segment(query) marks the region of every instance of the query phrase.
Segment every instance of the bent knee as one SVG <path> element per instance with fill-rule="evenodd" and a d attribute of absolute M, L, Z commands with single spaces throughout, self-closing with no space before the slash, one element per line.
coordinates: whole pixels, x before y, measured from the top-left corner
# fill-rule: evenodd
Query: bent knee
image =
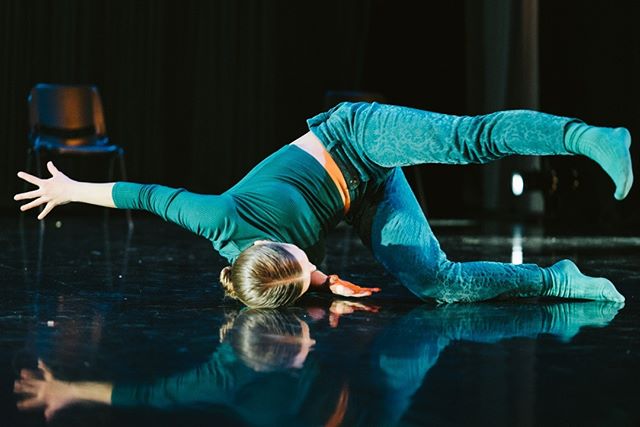
<path fill-rule="evenodd" d="M 418 264 L 414 264 L 411 268 L 403 271 L 398 274 L 398 278 L 404 286 L 421 299 L 427 301 L 433 301 L 450 303 L 455 302 L 464 301 L 464 299 L 454 291 L 457 287 L 451 282 L 452 270 L 455 270 L 458 263 L 448 261 L 442 252 L 441 258 Z"/>

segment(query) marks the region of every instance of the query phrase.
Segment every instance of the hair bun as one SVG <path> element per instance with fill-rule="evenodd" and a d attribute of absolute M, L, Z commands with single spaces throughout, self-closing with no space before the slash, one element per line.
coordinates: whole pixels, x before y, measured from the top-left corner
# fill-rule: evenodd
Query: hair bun
<path fill-rule="evenodd" d="M 231 273 L 232 269 L 231 266 L 226 266 L 221 270 L 219 279 L 222 286 L 224 290 L 226 295 L 236 300 L 237 296 L 233 287 L 233 283 L 231 279 Z"/>

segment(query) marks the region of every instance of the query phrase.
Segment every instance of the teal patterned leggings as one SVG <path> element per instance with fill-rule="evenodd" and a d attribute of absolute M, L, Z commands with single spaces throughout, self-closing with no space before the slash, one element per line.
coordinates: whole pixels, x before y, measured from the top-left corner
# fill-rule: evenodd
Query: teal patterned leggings
<path fill-rule="evenodd" d="M 345 141 L 359 156 L 351 163 L 357 163 L 365 175 L 380 175 L 381 168 L 387 170 L 376 198 L 365 199 L 362 209 L 374 212 L 367 232 L 374 257 L 394 276 L 420 298 L 448 302 L 485 300 L 507 293 L 515 295 L 540 295 L 550 286 L 543 278 L 543 270 L 535 264 L 514 264 L 484 261 L 472 262 L 451 262 L 442 250 L 400 167 L 428 163 L 456 164 L 485 163 L 510 155 L 560 155 L 569 154 L 564 145 L 565 126 L 574 119 L 526 110 L 505 111 L 479 116 L 455 116 L 390 105 L 345 103 L 338 106 L 322 118 L 322 125 L 313 131 L 326 141 Z M 363 224 L 353 224 L 361 230 Z"/>

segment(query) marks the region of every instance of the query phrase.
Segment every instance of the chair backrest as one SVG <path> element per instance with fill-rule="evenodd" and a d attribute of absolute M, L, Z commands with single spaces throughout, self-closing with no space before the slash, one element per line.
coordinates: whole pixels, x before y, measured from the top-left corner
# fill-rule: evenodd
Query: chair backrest
<path fill-rule="evenodd" d="M 75 85 L 39 83 L 32 88 L 28 97 L 30 134 L 32 138 L 44 135 L 54 137 L 63 143 L 66 139 L 74 141 L 72 145 L 77 145 L 82 141 L 90 143 L 106 136 L 106 129 L 101 99 L 97 87 L 93 85 Z"/>

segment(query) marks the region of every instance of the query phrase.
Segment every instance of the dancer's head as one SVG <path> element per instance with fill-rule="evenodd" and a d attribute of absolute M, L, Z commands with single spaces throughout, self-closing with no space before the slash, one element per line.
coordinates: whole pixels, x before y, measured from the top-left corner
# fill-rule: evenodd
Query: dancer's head
<path fill-rule="evenodd" d="M 284 306 L 292 303 L 309 289 L 311 272 L 315 271 L 315 266 L 310 263 L 305 253 L 295 245 L 265 241 L 257 241 L 254 245 L 244 250 L 238 257 L 232 266 L 224 268 L 220 274 L 220 280 L 227 296 L 239 300 L 249 307 L 260 308 L 268 308 Z"/>

